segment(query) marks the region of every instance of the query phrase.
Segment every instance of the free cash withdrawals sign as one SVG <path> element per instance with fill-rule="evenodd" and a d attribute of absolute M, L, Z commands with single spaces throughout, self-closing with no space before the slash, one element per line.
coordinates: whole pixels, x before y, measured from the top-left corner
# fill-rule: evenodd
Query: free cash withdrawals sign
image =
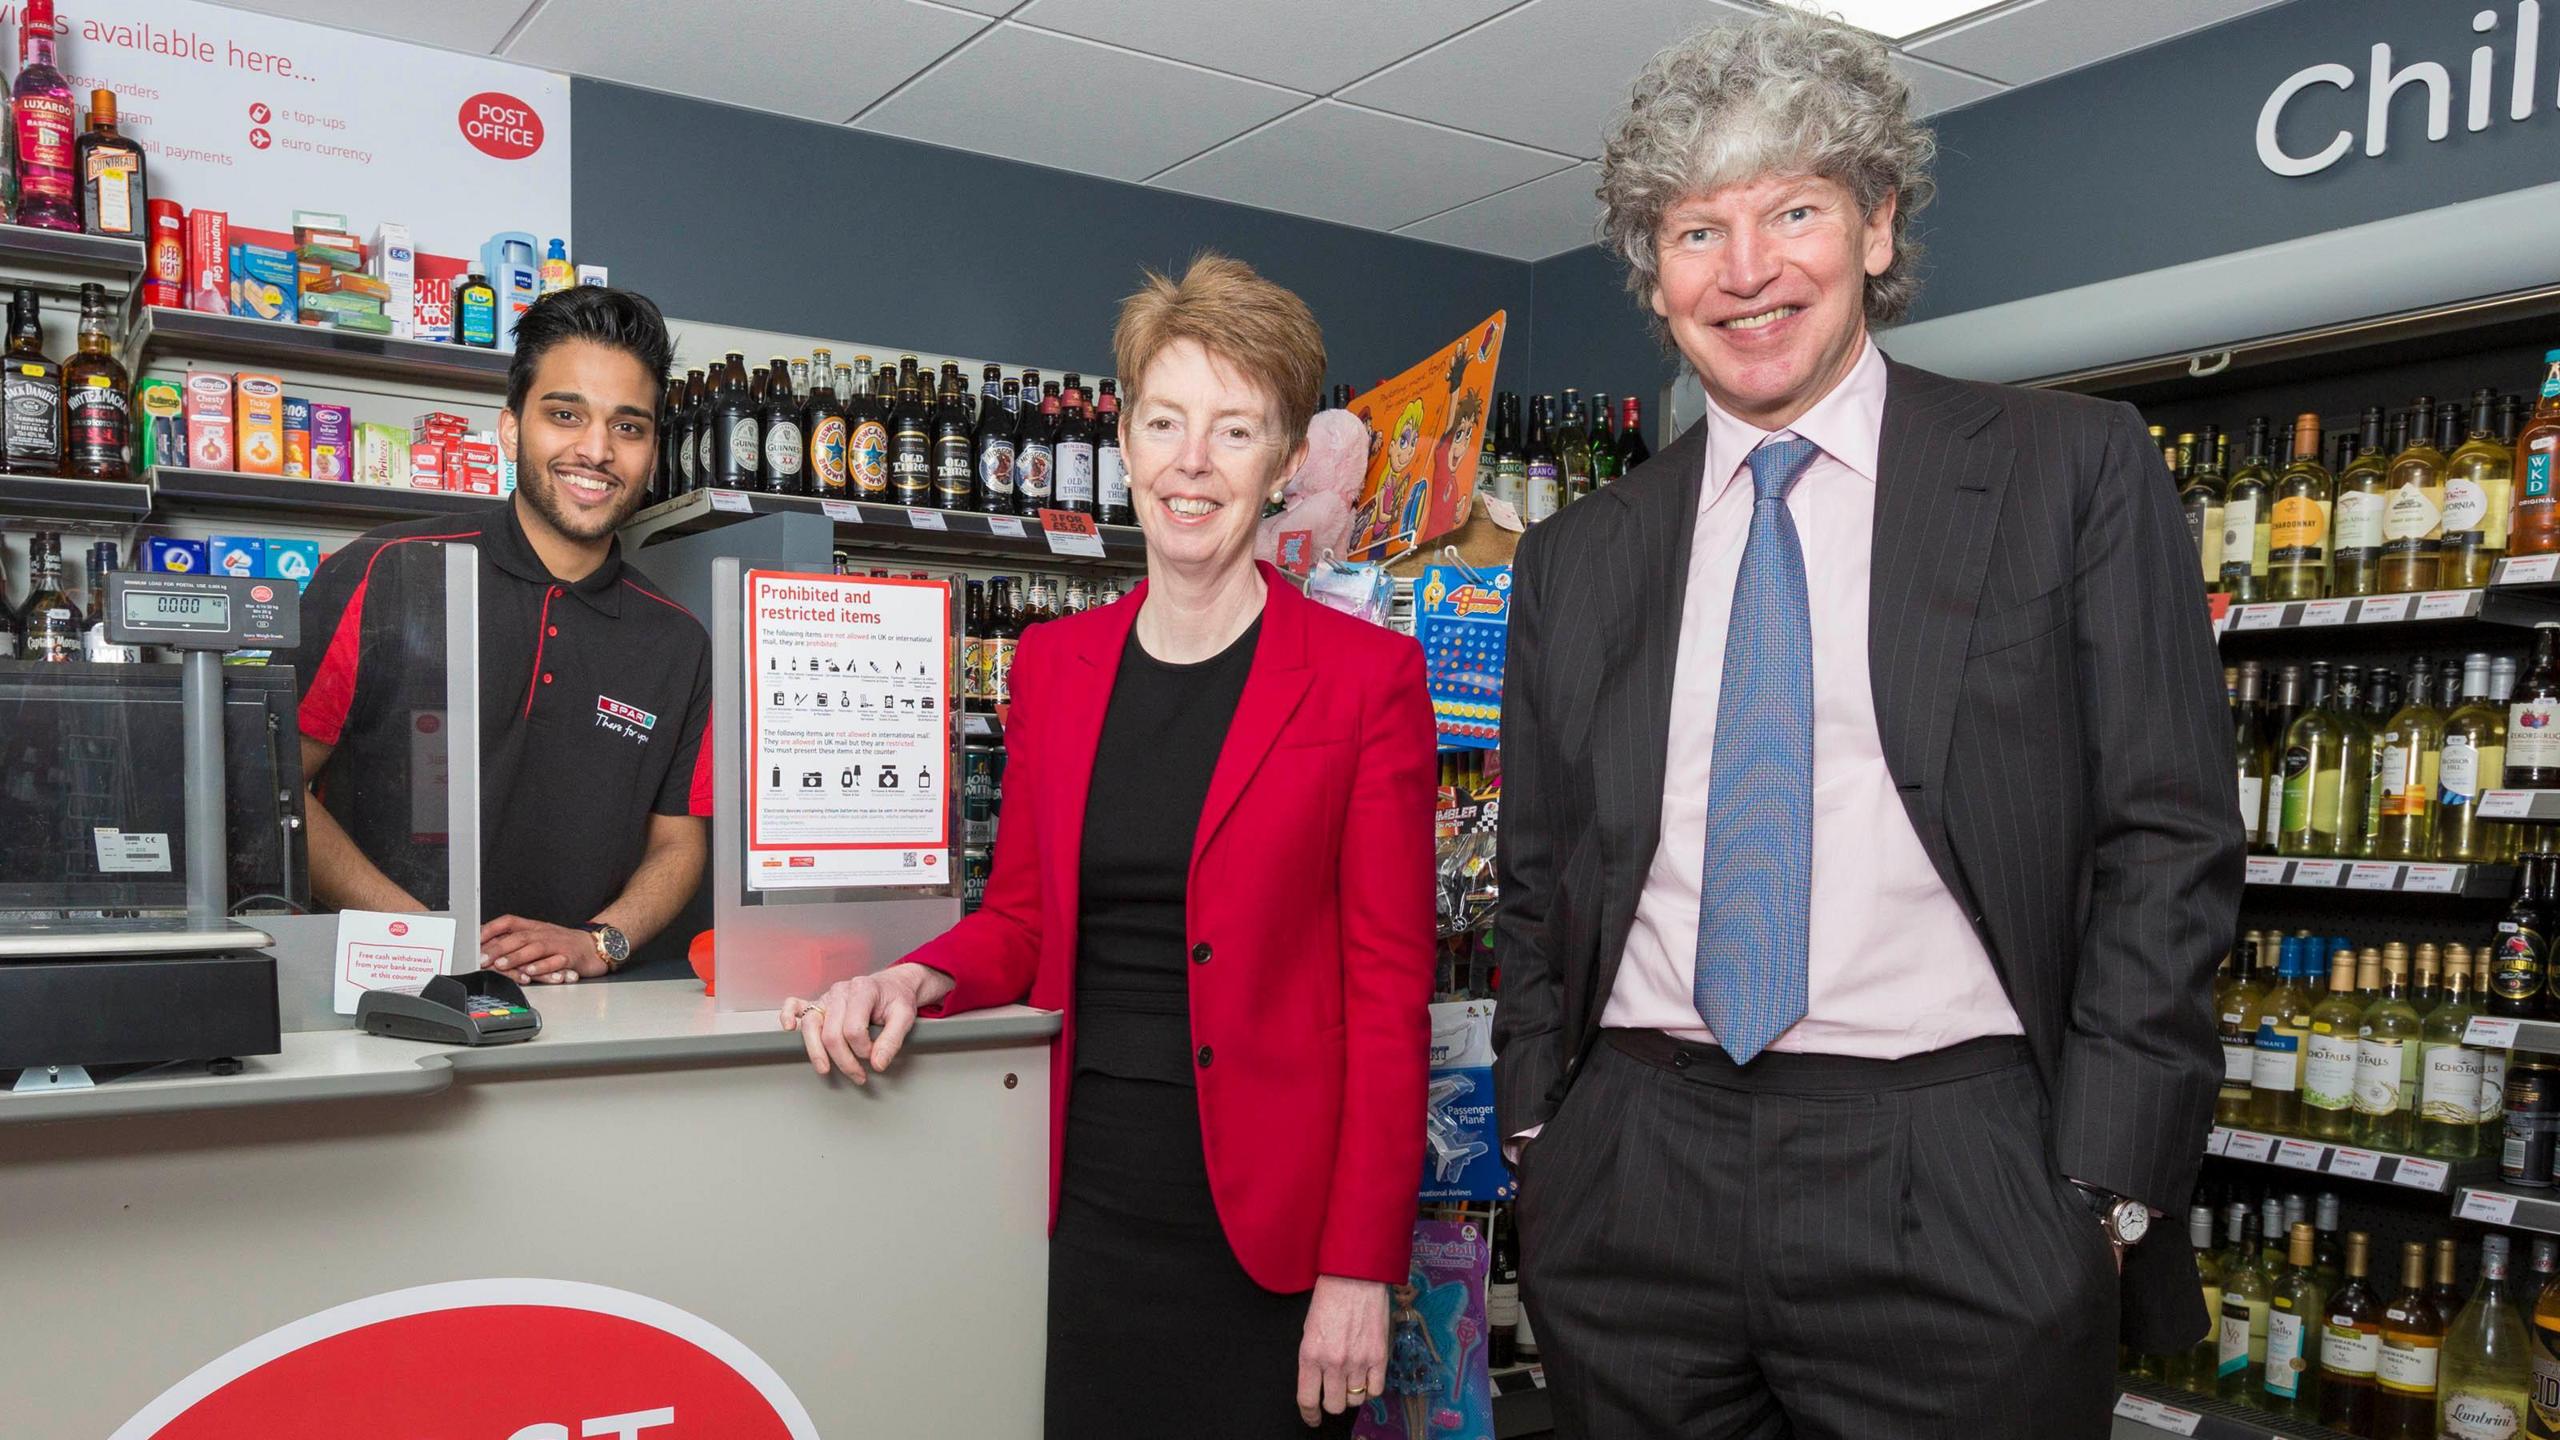
<path fill-rule="evenodd" d="M 747 583 L 747 880 L 754 890 L 870 886 L 943 886 L 951 879 L 950 717 L 952 660 L 949 586 L 941 581 L 749 571 Z"/>
<path fill-rule="evenodd" d="M 494 232 L 512 230 L 570 239 L 570 89 L 567 78 L 549 71 L 188 0 L 67 0 L 58 6 L 59 61 L 84 120 L 92 88 L 116 91 L 120 128 L 146 150 L 151 196 L 228 214 L 233 225 L 285 230 L 296 208 L 344 214 L 361 239 L 384 221 L 408 225 L 416 249 L 472 257 Z M 0 19 L 13 43 L 21 25 L 21 5 L 0 3 Z"/>

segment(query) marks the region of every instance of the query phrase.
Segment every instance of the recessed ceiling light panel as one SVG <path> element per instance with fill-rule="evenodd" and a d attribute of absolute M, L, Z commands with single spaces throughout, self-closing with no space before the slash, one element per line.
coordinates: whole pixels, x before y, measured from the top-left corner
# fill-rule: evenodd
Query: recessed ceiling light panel
<path fill-rule="evenodd" d="M 2007 0 L 1778 0 L 1781 4 L 1836 17 L 1892 41 L 1897 41 L 2000 6 Z"/>

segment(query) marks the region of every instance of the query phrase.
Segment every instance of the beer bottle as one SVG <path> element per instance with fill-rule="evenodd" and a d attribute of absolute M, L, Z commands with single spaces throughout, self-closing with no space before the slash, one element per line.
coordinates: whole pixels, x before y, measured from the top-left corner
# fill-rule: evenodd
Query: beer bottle
<path fill-rule="evenodd" d="M 973 426 L 968 407 L 966 384 L 956 365 L 944 368 L 942 393 L 936 408 L 934 454 L 934 504 L 947 511 L 973 511 L 979 508 Z"/>
<path fill-rule="evenodd" d="M 990 582 L 990 601 L 987 631 L 989 645 L 986 684 L 987 699 L 993 704 L 1010 704 L 1010 674 L 1021 627 L 1013 598 L 1014 577 L 998 575 Z"/>
<path fill-rule="evenodd" d="M 659 415 L 656 457 L 648 490 L 648 501 L 653 504 L 683 493 L 683 419 L 686 395 L 686 381 L 680 377 L 669 378 Z"/>
<path fill-rule="evenodd" d="M 1014 501 L 1014 469 L 1013 418 L 1006 407 L 1005 394 L 1010 382 L 1003 382 L 999 365 L 984 366 L 979 411 L 972 440 L 976 472 L 978 508 L 989 514 L 1011 514 Z"/>
<path fill-rule="evenodd" d="M 1104 379 L 1099 382 L 1100 394 L 1096 404 L 1095 435 L 1097 518 L 1102 524 L 1133 525 L 1135 521 L 1120 433 L 1120 408 L 1114 380 Z"/>
<path fill-rule="evenodd" d="M 753 490 L 759 482 L 762 456 L 757 416 L 746 378 L 742 353 L 732 352 L 726 358 L 727 373 L 719 395 L 712 409 L 709 431 L 709 486 L 722 489 Z"/>
<path fill-rule="evenodd" d="M 2531 666 L 2508 701 L 2508 732 L 2504 787 L 2530 789 L 2560 787 L 2560 621 L 2542 621 L 2535 627 L 2535 649 Z"/>
<path fill-rule="evenodd" d="M 806 474 L 808 492 L 827 499 L 845 499 L 848 483 L 848 433 L 843 401 L 840 397 L 831 353 L 824 349 L 814 349 L 810 365 L 811 389 L 802 422 L 808 451 Z"/>
<path fill-rule="evenodd" d="M 932 416 L 918 388 L 916 357 L 903 356 L 899 365 L 897 398 L 890 422 L 889 449 L 889 497 L 891 503 L 918 508 L 930 506 L 933 491 L 934 445 Z"/>
<path fill-rule="evenodd" d="M 1063 391 L 1059 404 L 1059 423 L 1054 442 L 1054 508 L 1086 515 L 1094 514 L 1094 447 L 1092 429 L 1084 408 L 1082 391 L 1071 386 Z"/>
<path fill-rule="evenodd" d="M 804 493 L 805 443 L 801 424 L 802 408 L 798 395 L 807 383 L 806 360 L 794 365 L 776 356 L 769 370 L 764 404 L 759 416 L 763 442 L 762 489 L 768 493 L 789 495 Z"/>
<path fill-rule="evenodd" d="M 886 502 L 890 495 L 890 414 L 885 395 L 890 371 L 875 370 L 871 357 L 859 354 L 855 360 L 853 392 L 848 404 L 848 466 L 850 486 L 855 499 Z"/>
<path fill-rule="evenodd" d="M 1025 371 L 1022 383 L 1022 398 L 1015 437 L 1015 513 L 1029 517 L 1052 505 L 1054 470 L 1054 415 L 1040 403 L 1041 384 L 1035 371 Z"/>
<path fill-rule="evenodd" d="M 2541 1014 L 2549 973 L 2549 917 L 2546 910 L 2552 898 L 2549 886 L 2554 857 L 2536 854 L 2523 857 L 2517 893 L 2510 909 L 2498 924 L 2486 1007 L 2492 1015 L 2534 1019 Z"/>

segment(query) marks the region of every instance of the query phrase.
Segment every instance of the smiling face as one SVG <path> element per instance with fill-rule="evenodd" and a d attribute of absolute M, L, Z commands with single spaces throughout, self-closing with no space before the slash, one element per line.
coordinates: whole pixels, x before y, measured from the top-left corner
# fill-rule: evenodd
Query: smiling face
<path fill-rule="evenodd" d="M 1762 429 L 1782 429 L 1822 397 L 1853 369 L 1865 338 L 1864 297 L 1866 277 L 1883 273 L 1893 259 L 1892 196 L 1864 217 L 1846 186 L 1821 177 L 1766 176 L 1682 201 L 1666 210 L 1654 240 L 1658 272 L 1650 303 L 1714 400 L 1732 414 Z"/>
<path fill-rule="evenodd" d="M 644 503 L 655 456 L 657 379 L 630 353 L 588 340 L 568 338 L 544 351 L 524 401 L 523 414 L 500 412 L 500 445 L 517 457 L 519 491 L 531 510 L 530 521 L 546 526 L 574 545 L 600 545 Z"/>
<path fill-rule="evenodd" d="M 1147 544 L 1151 568 L 1160 564 L 1201 579 L 1250 563 L 1255 528 L 1264 504 L 1303 454 L 1305 442 L 1285 447 L 1280 408 L 1265 390 L 1194 340 L 1182 339 L 1165 346 L 1147 366 L 1121 424 L 1132 498 Z"/>

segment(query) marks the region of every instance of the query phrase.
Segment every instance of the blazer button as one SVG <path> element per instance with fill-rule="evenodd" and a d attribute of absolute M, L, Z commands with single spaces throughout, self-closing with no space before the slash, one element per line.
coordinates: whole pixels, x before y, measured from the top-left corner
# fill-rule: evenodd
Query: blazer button
<path fill-rule="evenodd" d="M 1197 1063 L 1199 1068 L 1204 1069 L 1209 1068 L 1213 1060 L 1213 1048 L 1204 1044 L 1197 1052 Z"/>
<path fill-rule="evenodd" d="M 1191 960 L 1196 964 L 1207 964 L 1212 958 L 1212 947 L 1206 942 L 1200 942 L 1193 946 L 1190 953 Z"/>

